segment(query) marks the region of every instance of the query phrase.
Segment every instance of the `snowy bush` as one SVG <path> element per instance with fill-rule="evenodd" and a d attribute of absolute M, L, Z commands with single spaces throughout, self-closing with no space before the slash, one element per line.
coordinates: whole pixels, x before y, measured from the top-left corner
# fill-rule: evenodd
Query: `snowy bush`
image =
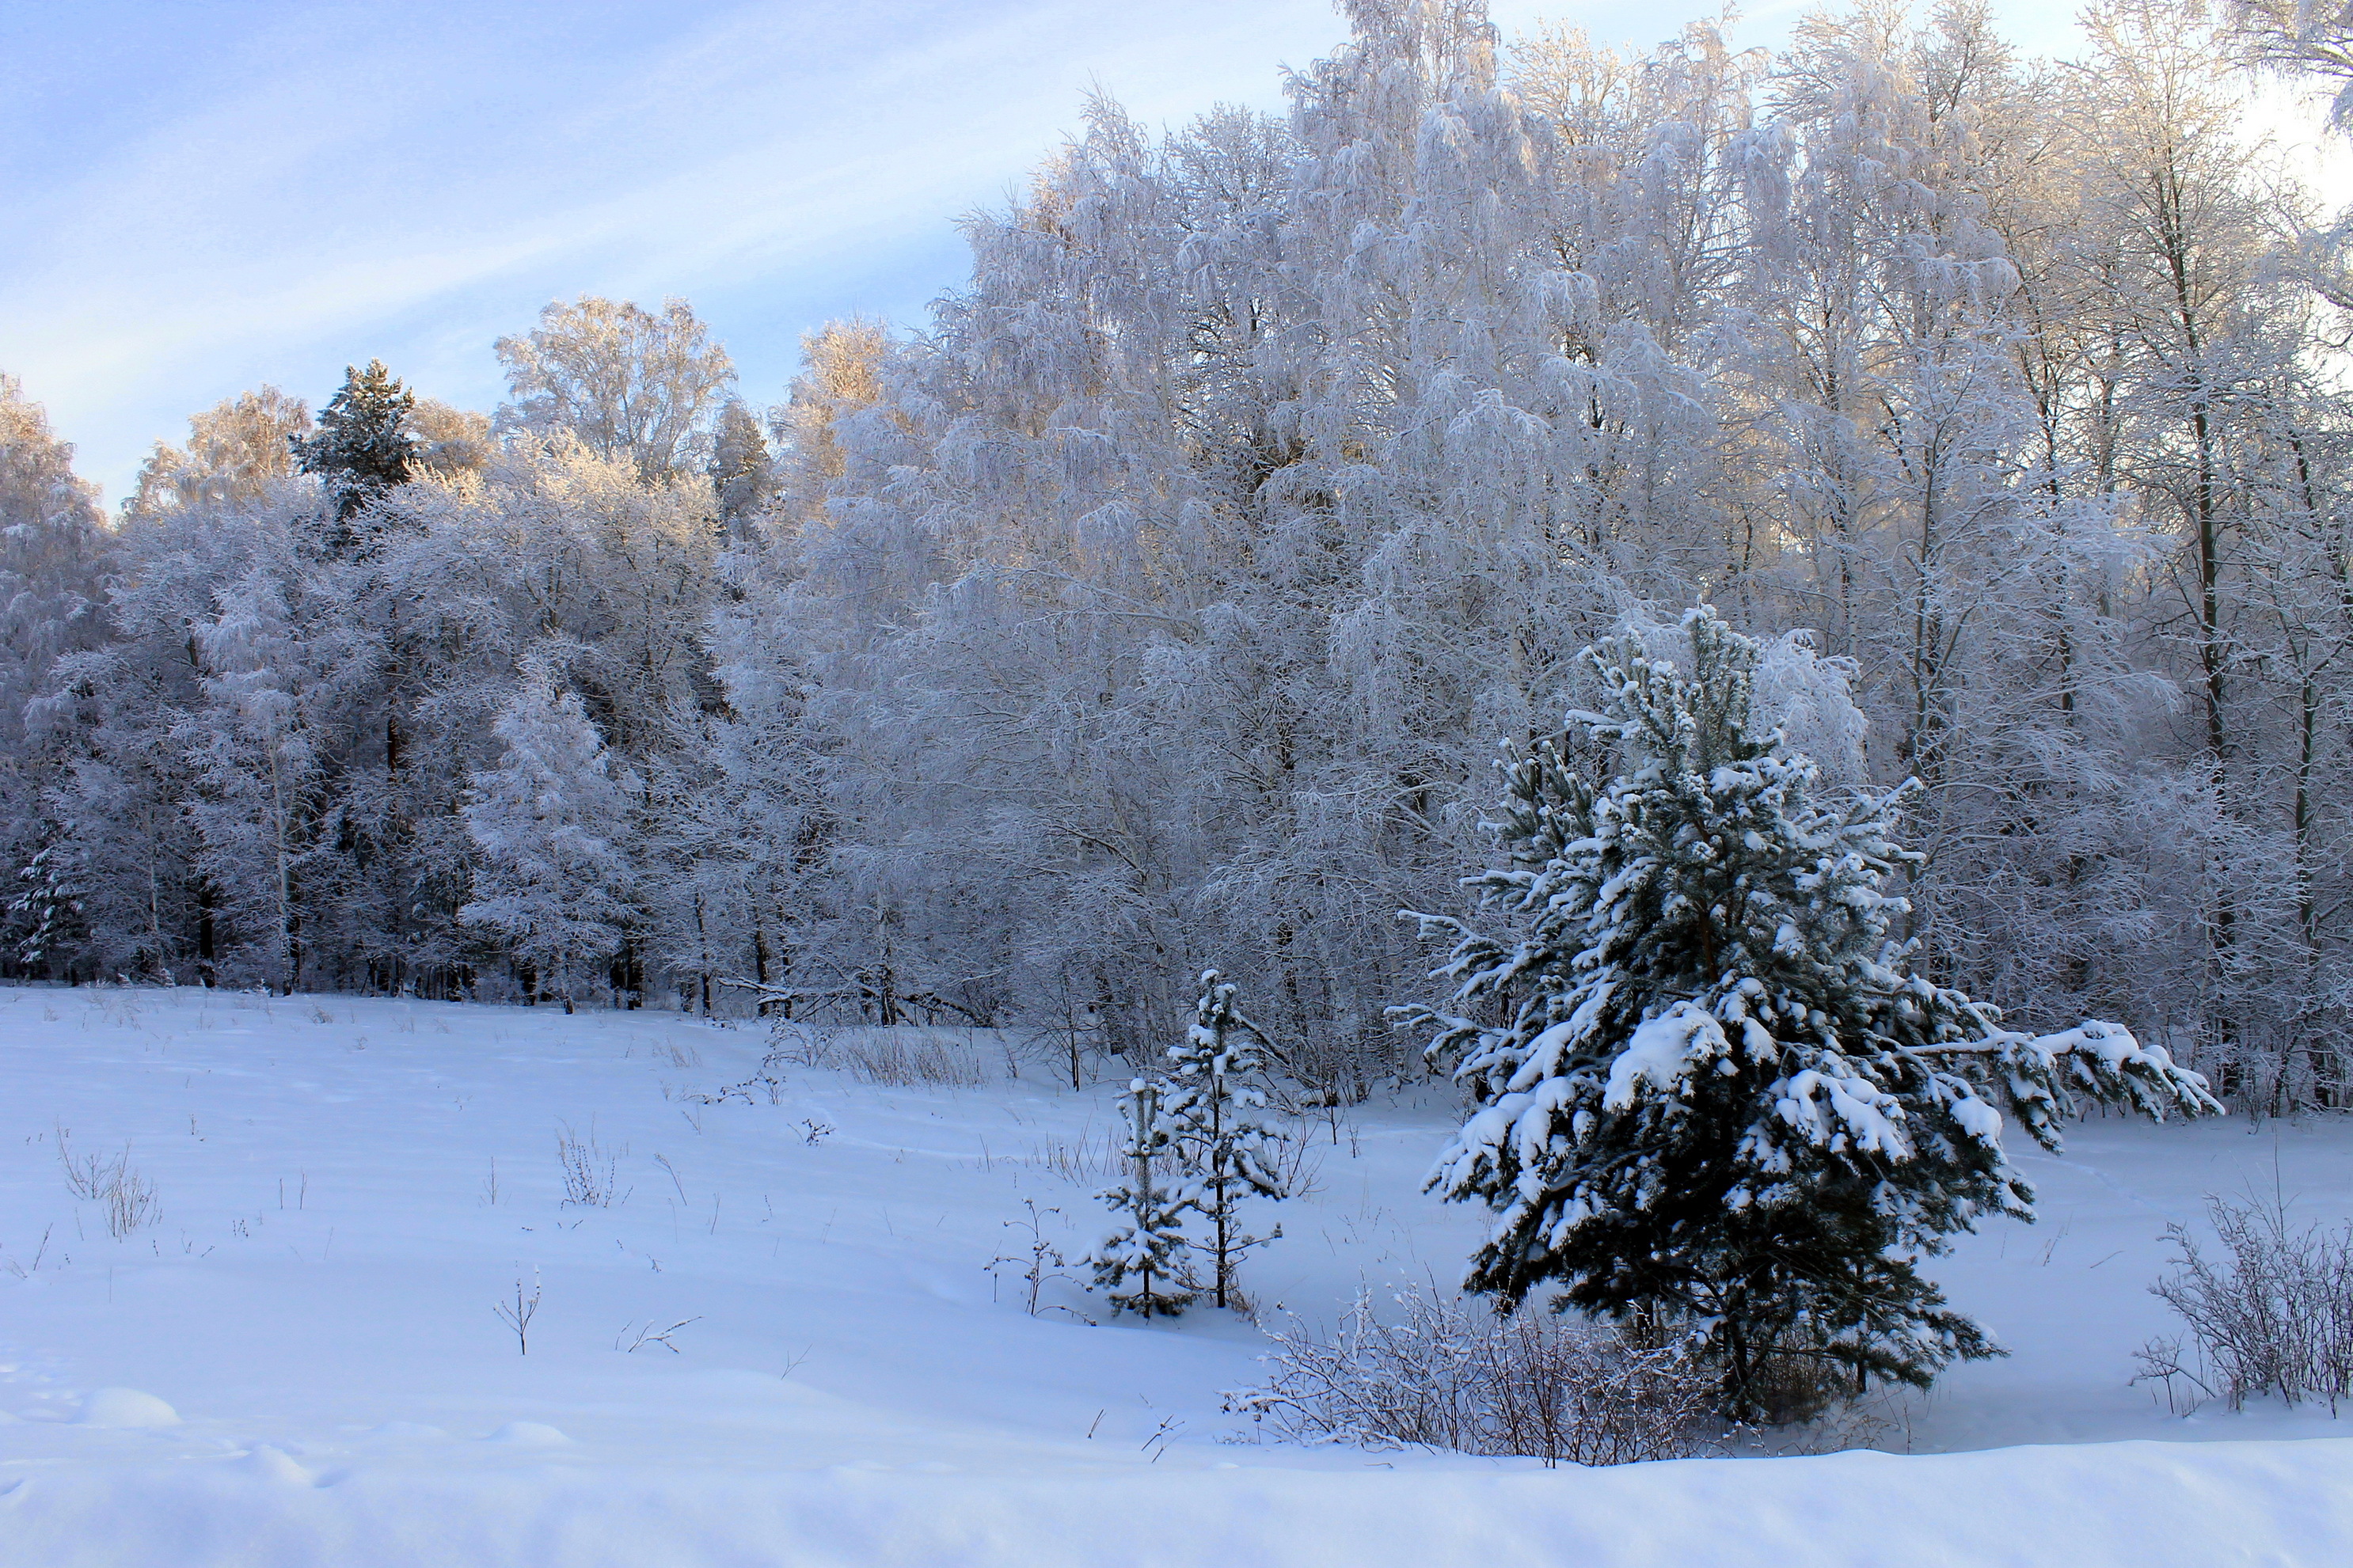
<path fill-rule="evenodd" d="M 2290 1405 L 2324 1400 L 2334 1415 L 2341 1400 L 2353 1399 L 2353 1224 L 2328 1230 L 2317 1225 L 2291 1232 L 2283 1204 L 2239 1203 L 2210 1196 L 2209 1214 L 2225 1257 L 2211 1259 L 2187 1226 L 2169 1224 L 2166 1234 L 2177 1248 L 2176 1269 L 2150 1288 L 2185 1321 L 2193 1351 L 2186 1356 L 2180 1337 L 2154 1340 L 2138 1352 L 2141 1380 L 2162 1382 L 2171 1403 L 2179 1381 L 2239 1409 L 2248 1397 L 2274 1392 Z"/>
<path fill-rule="evenodd" d="M 1274 1373 L 1261 1388 L 1228 1395 L 1228 1408 L 1249 1413 L 1293 1440 L 1380 1446 L 1415 1446 L 1482 1455 L 1531 1457 L 1553 1464 L 1606 1465 L 1687 1457 L 1710 1451 L 1718 1424 L 1708 1419 L 1716 1378 L 1682 1345 L 1642 1348 L 1614 1329 L 1563 1315 L 1524 1313 L 1504 1318 L 1431 1290 L 1399 1291 L 1395 1316 L 1379 1316 L 1370 1289 L 1361 1289 L 1335 1332 L 1326 1337 L 1293 1317 L 1266 1358 Z"/>

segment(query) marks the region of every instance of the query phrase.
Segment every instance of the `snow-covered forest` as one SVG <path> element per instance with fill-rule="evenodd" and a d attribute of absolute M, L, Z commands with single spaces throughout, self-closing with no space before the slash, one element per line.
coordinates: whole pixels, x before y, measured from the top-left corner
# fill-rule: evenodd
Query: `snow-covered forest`
<path fill-rule="evenodd" d="M 1710 25 L 1640 53 L 1557 29 L 1503 40 L 1473 1 L 1355 0 L 1353 43 L 1291 79 L 1287 116 L 1220 109 L 1158 135 L 1101 99 L 1012 205 L 966 217 L 972 277 L 906 331 L 850 320 L 813 330 L 789 396 L 765 411 L 686 303 L 559 302 L 497 344 L 512 395 L 489 413 L 447 407 L 365 365 L 320 410 L 268 385 L 196 415 L 103 517 L 26 385 L 0 391 L 2 973 L 1051 1030 L 1140 1061 L 1181 1030 L 1204 967 L 1234 979 L 1303 1081 L 1345 1101 L 1419 1061 L 1387 1010 L 1428 1000 L 1434 952 L 1398 910 L 1467 914 L 1504 759 L 1597 700 L 1576 654 L 1637 607 L 1707 604 L 1773 649 L 1763 681 L 1787 731 L 1841 784 L 1920 784 L 1905 804 L 1904 929 L 1922 971 L 2042 1029 L 2109 1017 L 2206 1071 L 2226 1100 L 2257 1113 L 2341 1105 L 2348 1095 L 2353 591 L 2340 231 L 2242 128 L 2257 70 L 2346 72 L 2341 34 L 2298 32 L 2296 6 L 2113 0 L 2093 6 L 2082 63 L 2022 58 L 1968 5 L 1826 12 L 1776 57 L 1731 51 Z"/>
<path fill-rule="evenodd" d="M 494 341 L 504 401 L 460 408 L 364 343 L 316 404 L 268 384 L 193 414 L 105 507 L 30 384 L 0 378 L 0 1563 L 974 1563 L 1902 1561 L 2340 1561 L 2353 1539 L 2353 1443 L 2331 1440 L 2353 1372 L 2353 226 L 2255 126 L 2293 98 L 2312 140 L 2353 136 L 2353 8 L 2298 0 L 2094 0 L 2070 60 L 2014 49 L 1975 0 L 1833 4 L 1770 53 L 1734 47 L 1730 15 L 1645 49 L 1493 26 L 1483 0 L 1342 0 L 1350 41 L 1284 79 L 1283 113 L 1219 105 L 1157 130 L 1100 90 L 1018 194 L 961 220 L 971 269 L 918 321 L 814 324 L 789 386 L 752 386 L 691 303 L 573 293 Z"/>

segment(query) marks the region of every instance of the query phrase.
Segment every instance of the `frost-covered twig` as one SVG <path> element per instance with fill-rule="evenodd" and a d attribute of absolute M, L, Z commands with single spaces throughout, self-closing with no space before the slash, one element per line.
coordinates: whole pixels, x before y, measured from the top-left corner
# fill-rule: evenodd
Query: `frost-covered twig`
<path fill-rule="evenodd" d="M 541 1299 L 539 1270 L 534 1266 L 529 1295 L 525 1296 L 522 1279 L 519 1275 L 514 1286 L 514 1298 L 512 1303 L 501 1301 L 494 1304 L 493 1312 L 517 1333 L 519 1354 L 527 1355 L 529 1326 L 537 1310 Z"/>
<path fill-rule="evenodd" d="M 675 1353 L 681 1353 L 671 1336 L 679 1331 L 702 1319 L 699 1316 L 677 1321 L 657 1331 L 653 1326 L 655 1320 L 649 1320 L 626 1347 L 620 1345 L 620 1337 L 617 1335 L 616 1347 L 632 1354 L 647 1343 L 657 1343 Z M 626 1337 L 630 1331 L 630 1325 L 625 1324 L 621 1334 Z"/>

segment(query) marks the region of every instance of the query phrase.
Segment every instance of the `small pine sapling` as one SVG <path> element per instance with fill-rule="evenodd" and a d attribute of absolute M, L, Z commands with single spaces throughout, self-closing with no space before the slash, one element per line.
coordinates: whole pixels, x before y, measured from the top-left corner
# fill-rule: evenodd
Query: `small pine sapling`
<path fill-rule="evenodd" d="M 1125 1181 L 1097 1194 L 1100 1200 L 1124 1219 L 1088 1259 L 1093 1269 L 1092 1288 L 1105 1289 L 1113 1307 L 1145 1317 L 1177 1315 L 1197 1298 L 1188 1266 L 1190 1245 L 1181 1227 L 1187 1199 L 1163 1181 L 1163 1171 L 1175 1155 L 1172 1130 L 1163 1108 L 1164 1085 L 1151 1079 L 1137 1078 L 1122 1100 L 1129 1133 L 1123 1152 L 1126 1165 Z"/>
<path fill-rule="evenodd" d="M 1211 1233 L 1207 1247 L 1213 1268 L 1212 1299 L 1219 1308 L 1243 1304 L 1234 1276 L 1241 1256 L 1282 1235 L 1279 1225 L 1261 1236 L 1246 1235 L 1240 1223 L 1239 1204 L 1250 1195 L 1279 1199 L 1286 1195 L 1273 1152 L 1279 1136 L 1261 1121 L 1267 1099 L 1256 1084 L 1274 1049 L 1260 1027 L 1237 1008 L 1236 987 L 1211 970 L 1203 973 L 1195 1018 L 1183 1041 L 1168 1051 L 1174 1082 L 1164 1109 L 1174 1143 L 1189 1176 L 1184 1201 L 1204 1217 Z"/>

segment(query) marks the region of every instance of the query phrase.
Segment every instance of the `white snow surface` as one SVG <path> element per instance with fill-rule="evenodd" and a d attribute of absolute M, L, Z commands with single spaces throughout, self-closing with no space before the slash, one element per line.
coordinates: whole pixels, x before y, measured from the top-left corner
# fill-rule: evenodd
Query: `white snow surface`
<path fill-rule="evenodd" d="M 1931 1269 L 2015 1353 L 1952 1373 L 1932 1398 L 1887 1403 L 1864 1450 L 1582 1470 L 1461 1457 L 1281 1445 L 1219 1409 L 1219 1393 L 1258 1381 L 1259 1331 L 1229 1314 L 1092 1327 L 1102 1302 L 1056 1280 L 1031 1318 L 1016 1266 L 991 1280 L 990 1258 L 1026 1251 L 1024 1199 L 1072 1258 L 1098 1237 L 1120 1069 L 1074 1093 L 1050 1060 L 985 1032 L 901 1030 L 974 1068 L 978 1085 L 890 1087 L 836 1066 L 789 1068 L 776 1101 L 694 1103 L 757 1068 L 766 1033 L 670 1016 L 175 991 L 0 989 L 0 1564 L 129 1568 L 783 1564 L 1429 1564 L 2334 1563 L 2353 1561 L 2353 1445 L 2325 1410 L 2169 1413 L 2130 1378 L 2132 1349 L 2168 1322 L 2146 1287 L 2164 1268 L 2166 1221 L 2200 1224 L 2204 1193 L 2280 1190 L 2298 1218 L 2338 1219 L 2353 1196 L 2353 1126 L 2082 1123 L 2063 1158 L 2017 1152 L 2042 1192 L 2042 1225 L 1994 1224 Z M 1261 1302 L 1330 1321 L 1359 1282 L 1454 1278 L 1483 1223 L 1419 1191 L 1456 1110 L 1435 1087 L 1315 1122 L 1312 1193 L 1277 1211 L 1286 1235 L 1246 1266 Z M 102 1202 L 73 1196 L 58 1148 L 116 1157 L 155 1191 L 153 1216 L 118 1241 Z M 610 1206 L 566 1205 L 556 1138 L 565 1126 L 608 1151 L 623 1197 Z M 538 1283 L 527 1355 L 492 1308 Z"/>

